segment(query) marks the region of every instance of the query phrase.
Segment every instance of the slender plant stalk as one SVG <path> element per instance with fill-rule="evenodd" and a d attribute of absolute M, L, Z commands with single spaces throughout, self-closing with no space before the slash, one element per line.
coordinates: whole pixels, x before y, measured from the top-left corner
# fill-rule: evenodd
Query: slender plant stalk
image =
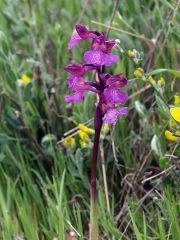
<path fill-rule="evenodd" d="M 102 170 L 103 174 L 104 188 L 106 200 L 107 208 L 107 209 L 110 214 L 110 204 L 109 200 L 108 191 L 107 178 L 106 173 L 105 160 L 104 151 L 103 142 L 102 145 L 100 149 L 101 153 L 101 154 Z"/>
<path fill-rule="evenodd" d="M 93 151 L 93 155 L 91 173 L 91 212 L 90 221 L 91 225 L 90 240 L 97 240 L 99 239 L 99 235 L 97 217 L 96 204 L 97 200 L 97 196 L 96 179 L 96 171 L 98 154 L 99 142 L 102 123 L 100 123 L 100 125 L 95 130 L 94 142 Z"/>

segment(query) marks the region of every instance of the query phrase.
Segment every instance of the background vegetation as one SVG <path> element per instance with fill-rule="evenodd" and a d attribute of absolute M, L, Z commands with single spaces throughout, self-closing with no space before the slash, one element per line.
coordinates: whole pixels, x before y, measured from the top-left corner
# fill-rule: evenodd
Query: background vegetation
<path fill-rule="evenodd" d="M 84 102 L 79 104 L 66 104 L 63 97 L 68 93 L 66 79 L 68 75 L 63 69 L 69 59 L 80 63 L 83 51 L 87 46 L 84 42 L 71 52 L 67 52 L 67 44 L 74 29 L 75 23 L 80 22 L 92 29 L 107 32 L 107 26 L 111 24 L 111 18 L 115 1 L 99 0 L 75 0 L 71 1 L 57 0 L 0 0 L 0 184 L 0 239 L 6 240 L 81 239 L 88 239 L 89 209 L 89 177 L 91 162 L 91 155 L 93 136 L 89 136 L 88 144 L 82 147 L 76 123 L 82 123 L 93 128 L 92 122 L 93 112 L 96 100 L 93 94 L 87 94 Z M 135 65 L 122 50 L 136 49 L 141 55 L 144 60 L 140 65 L 147 74 L 155 69 L 174 69 L 170 72 L 158 70 L 154 76 L 156 83 L 155 87 L 169 105 L 174 105 L 174 95 L 178 94 L 179 85 L 178 72 L 179 68 L 180 36 L 179 30 L 180 26 L 179 1 L 153 0 L 122 1 L 119 4 L 113 19 L 109 37 L 119 39 L 121 48 L 113 50 L 120 56 L 120 62 L 112 67 L 114 74 L 123 71 L 129 80 L 128 91 L 130 97 L 128 102 L 129 112 L 128 116 L 120 119 L 116 125 L 102 135 L 100 156 L 98 166 L 98 216 L 101 234 L 101 239 L 162 239 L 180 240 L 179 214 L 180 210 L 180 164 L 179 160 L 180 150 L 178 143 L 166 140 L 164 134 L 170 118 L 168 109 L 148 80 L 134 77 Z M 72 146 L 63 143 L 57 144 L 66 134 L 75 136 L 76 144 Z M 21 79 L 24 73 L 31 79 L 27 85 Z M 103 170 L 105 166 L 108 188 L 104 187 L 105 176 Z M 162 76 L 166 83 L 158 85 L 158 81 Z"/>

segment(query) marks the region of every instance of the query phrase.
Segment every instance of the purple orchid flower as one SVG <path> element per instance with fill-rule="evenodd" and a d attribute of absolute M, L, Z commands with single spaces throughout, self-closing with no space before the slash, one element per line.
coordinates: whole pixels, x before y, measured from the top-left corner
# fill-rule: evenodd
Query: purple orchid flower
<path fill-rule="evenodd" d="M 68 66 L 64 68 L 64 70 L 72 74 L 73 75 L 77 76 L 79 77 L 84 76 L 85 73 L 91 70 L 99 69 L 98 68 L 98 67 L 94 65 L 90 64 L 79 64 L 73 63 L 71 62 Z"/>
<path fill-rule="evenodd" d="M 68 102 L 80 102 L 83 100 L 84 96 L 84 91 L 87 90 L 97 93 L 99 93 L 101 92 L 97 89 L 98 88 L 93 86 L 93 82 L 86 82 L 83 77 L 84 77 L 85 73 L 91 70 L 93 70 L 97 69 L 97 66 L 88 64 L 79 64 L 71 63 L 71 64 L 64 68 L 64 70 L 72 74 L 73 75 L 68 78 L 67 77 L 67 81 L 69 89 L 75 91 L 75 92 L 76 93 L 65 96 L 65 101 Z"/>
<path fill-rule="evenodd" d="M 103 122 L 105 123 L 112 124 L 116 123 L 119 116 L 127 115 L 128 111 L 128 107 L 116 107 L 117 104 L 125 104 L 128 98 L 128 94 L 123 91 L 119 89 L 125 86 L 128 82 L 127 78 L 122 77 L 123 73 L 119 73 L 114 75 L 108 73 L 104 73 L 105 68 L 119 61 L 119 57 L 110 53 L 115 45 L 115 40 L 108 40 L 105 34 L 94 31 L 89 30 L 84 26 L 80 24 L 76 24 L 76 34 L 73 34 L 68 45 L 68 50 L 70 50 L 78 43 L 83 40 L 91 39 L 91 43 L 90 50 L 84 53 L 84 64 L 71 63 L 63 69 L 72 75 L 67 78 L 67 83 L 70 90 L 75 92 L 69 95 L 65 96 L 65 102 L 80 102 L 84 99 L 85 91 L 89 91 L 97 93 L 99 98 L 98 104 L 97 104 L 94 116 L 94 125 L 95 131 L 93 151 L 93 158 L 91 172 L 91 205 L 92 217 L 91 221 L 92 227 L 91 232 L 92 236 L 91 238 L 95 240 L 98 239 L 98 233 L 96 219 L 96 170 L 98 151 L 100 134 Z M 96 71 L 99 81 L 96 80 L 92 81 L 87 81 L 85 78 L 85 74 L 90 71 Z"/>
<path fill-rule="evenodd" d="M 75 91 L 75 93 L 66 96 L 64 101 L 71 102 L 81 102 L 84 97 L 84 93 L 86 90 L 98 93 L 100 101 L 99 100 L 99 105 L 101 109 L 101 113 L 103 117 L 103 121 L 106 123 L 112 124 L 116 122 L 118 116 L 127 114 L 127 108 L 116 109 L 114 104 L 125 104 L 129 96 L 123 91 L 118 89 L 127 84 L 127 79 L 120 76 L 123 74 L 121 73 L 115 75 L 111 75 L 107 73 L 102 74 L 98 73 L 99 77 L 99 82 L 95 81 L 87 82 L 84 78 L 85 73 L 92 70 L 98 70 L 97 66 L 93 65 L 79 64 L 74 64 L 74 63 L 63 69 L 65 69 L 68 73 L 74 74 L 67 79 L 68 86 L 70 90 Z"/>
<path fill-rule="evenodd" d="M 107 41 L 107 39 L 105 35 L 96 31 L 90 31 L 84 26 L 80 24 L 77 24 L 76 27 L 77 34 L 73 34 L 68 45 L 68 50 L 71 50 L 79 41 L 89 39 L 93 39 L 91 46 L 91 50 L 86 52 L 84 55 L 84 60 L 86 64 L 92 64 L 100 66 L 110 66 L 110 65 L 115 63 L 119 60 L 118 56 L 114 55 L 110 53 L 111 49 L 113 48 L 115 44 L 115 40 Z"/>
<path fill-rule="evenodd" d="M 73 34 L 69 42 L 68 46 L 68 50 L 71 50 L 79 41 L 84 40 L 91 38 L 95 38 L 99 36 L 100 35 L 102 35 L 98 32 L 90 31 L 83 25 L 79 24 L 76 25 L 76 30 L 77 34 Z"/>
<path fill-rule="evenodd" d="M 116 122 L 118 117 L 119 116 L 127 114 L 127 108 L 117 108 L 116 110 L 115 104 L 125 104 L 129 96 L 123 91 L 118 89 L 127 84 L 127 79 L 122 77 L 122 73 L 111 75 L 107 73 L 102 73 L 100 69 L 103 66 L 108 66 L 118 61 L 118 56 L 111 54 L 111 50 L 115 45 L 115 40 L 108 41 L 106 36 L 102 33 L 95 31 L 91 31 L 81 24 L 77 24 L 76 27 L 77 34 L 73 34 L 68 45 L 69 50 L 73 48 L 79 41 L 88 39 L 92 39 L 91 47 L 90 51 L 85 52 L 84 56 L 85 64 L 77 64 L 71 62 L 64 70 L 72 74 L 67 80 L 68 85 L 70 90 L 76 91 L 74 93 L 66 96 L 64 101 L 71 102 L 81 102 L 84 98 L 85 94 L 84 93 L 86 90 L 98 93 L 99 97 L 99 104 L 101 115 L 102 120 L 106 123 L 112 124 Z M 99 82 L 95 81 L 87 82 L 84 78 L 85 73 L 92 70 L 96 70 L 99 78 Z"/>

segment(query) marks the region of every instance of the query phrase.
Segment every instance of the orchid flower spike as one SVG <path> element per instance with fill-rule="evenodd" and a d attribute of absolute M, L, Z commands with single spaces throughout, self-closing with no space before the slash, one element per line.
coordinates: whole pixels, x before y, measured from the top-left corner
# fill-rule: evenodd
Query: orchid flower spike
<path fill-rule="evenodd" d="M 98 234 L 98 227 L 96 213 L 96 201 L 97 197 L 96 188 L 96 170 L 100 135 L 103 122 L 104 124 L 115 124 L 119 116 L 126 115 L 128 111 L 128 107 L 116 107 L 117 104 L 125 104 L 128 98 L 128 94 L 118 88 L 124 87 L 128 82 L 127 78 L 122 77 L 122 73 L 120 73 L 113 75 L 104 72 L 105 68 L 113 64 L 118 62 L 119 58 L 111 52 L 116 43 L 116 40 L 108 40 L 105 34 L 95 31 L 88 30 L 85 26 L 78 24 L 76 26 L 76 34 L 73 34 L 68 45 L 68 50 L 70 50 L 82 40 L 91 39 L 90 49 L 84 53 L 84 64 L 71 63 L 63 69 L 72 75 L 67 78 L 67 83 L 70 90 L 75 92 L 72 94 L 65 96 L 65 102 L 80 102 L 84 99 L 85 91 L 91 91 L 98 94 L 98 101 L 94 115 L 94 127 L 95 131 L 94 136 L 93 153 L 91 171 L 91 222 L 91 235 L 90 239 L 97 240 L 99 239 Z M 99 80 L 87 81 L 85 77 L 86 73 L 90 71 L 96 71 Z M 80 130 L 81 135 L 81 139 L 85 138 L 87 134 Z"/>
<path fill-rule="evenodd" d="M 116 104 L 125 104 L 128 98 L 128 94 L 118 88 L 124 87 L 128 82 L 127 78 L 122 77 L 122 73 L 111 75 L 108 73 L 102 73 L 102 67 L 107 67 L 119 61 L 119 57 L 111 53 L 112 50 L 115 45 L 115 40 L 108 40 L 105 34 L 97 31 L 93 31 L 89 30 L 84 26 L 80 24 L 76 24 L 76 32 L 78 33 L 73 34 L 68 45 L 68 50 L 72 50 L 71 49 L 82 40 L 92 39 L 91 40 L 90 50 L 84 53 L 84 64 L 71 63 L 63 69 L 72 75 L 67 78 L 67 83 L 70 90 L 74 91 L 74 93 L 69 95 L 65 96 L 65 102 L 80 102 L 84 99 L 85 91 L 91 91 L 97 93 L 99 97 L 99 102 L 97 106 L 95 117 L 95 124 L 99 121 L 109 124 L 114 124 L 117 120 L 119 116 L 126 115 L 128 111 L 127 107 L 120 108 L 116 108 Z M 90 71 L 95 71 L 98 75 L 99 81 L 96 80 L 92 81 L 86 81 L 85 74 Z"/>

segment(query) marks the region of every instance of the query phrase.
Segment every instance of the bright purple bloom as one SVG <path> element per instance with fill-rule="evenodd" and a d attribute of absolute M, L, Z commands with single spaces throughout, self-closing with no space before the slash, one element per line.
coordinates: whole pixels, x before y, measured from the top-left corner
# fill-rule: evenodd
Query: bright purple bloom
<path fill-rule="evenodd" d="M 67 80 L 68 85 L 69 89 L 73 91 L 73 90 L 75 91 L 84 90 L 85 84 L 85 82 L 83 78 L 82 77 L 78 77 L 73 75 L 73 76 L 68 77 Z"/>
<path fill-rule="evenodd" d="M 125 104 L 128 98 L 128 94 L 127 94 L 123 91 L 116 89 L 118 88 L 112 87 L 107 87 L 109 88 L 105 88 L 104 91 L 104 96 L 105 96 L 107 101 L 112 103 L 113 104 Z"/>
<path fill-rule="evenodd" d="M 84 91 L 80 91 L 76 92 L 73 94 L 65 96 L 65 101 L 68 102 L 81 102 L 83 100 L 84 96 Z"/>
<path fill-rule="evenodd" d="M 89 38 L 95 38 L 100 34 L 97 32 L 89 31 L 86 27 L 80 24 L 77 24 L 76 27 L 77 34 L 73 34 L 68 45 L 68 50 L 71 50 L 79 41 L 88 39 Z"/>
<path fill-rule="evenodd" d="M 120 73 L 113 75 L 108 74 L 110 73 L 104 73 L 100 75 L 103 80 L 104 81 L 106 86 L 110 86 L 117 87 L 117 88 L 122 87 L 126 85 L 127 85 L 127 78 L 124 78 L 120 76 L 124 73 Z"/>
<path fill-rule="evenodd" d="M 73 34 L 68 45 L 68 50 L 70 50 L 81 40 L 82 40 L 80 36 L 78 34 L 74 34 L 74 36 Z"/>
<path fill-rule="evenodd" d="M 103 118 L 103 122 L 108 124 L 112 124 L 117 121 L 117 119 L 118 117 L 123 115 L 127 115 L 128 111 L 128 108 L 126 107 L 122 108 L 119 108 L 109 109 L 106 113 Z"/>
<path fill-rule="evenodd" d="M 114 41 L 116 40 L 112 40 L 108 41 L 107 40 L 106 36 L 102 34 L 103 35 L 97 36 L 97 37 L 93 39 L 91 46 L 91 49 L 94 50 L 100 50 L 106 53 L 110 52 L 114 46 L 116 42 Z"/>
<path fill-rule="evenodd" d="M 114 63 L 118 62 L 119 59 L 118 56 L 108 53 L 104 53 L 103 51 L 99 50 L 91 50 L 86 52 L 85 51 L 84 58 L 85 62 L 88 64 L 92 64 L 100 66 L 109 66 L 113 64 Z"/>
<path fill-rule="evenodd" d="M 73 75 L 77 76 L 81 77 L 79 76 L 84 76 L 85 73 L 91 70 L 94 70 L 98 68 L 97 66 L 90 64 L 80 64 L 73 63 L 69 64 L 66 68 L 65 66 L 64 70 L 72 74 Z"/>
<path fill-rule="evenodd" d="M 118 56 L 111 54 L 110 52 L 115 45 L 115 40 L 113 40 L 107 41 L 107 39 L 105 35 L 96 31 L 90 31 L 84 26 L 80 24 L 77 24 L 76 27 L 77 34 L 73 34 L 68 45 L 68 50 L 71 50 L 79 41 L 88 39 L 92 38 L 93 39 L 91 45 L 91 50 L 85 53 L 84 56 L 85 63 L 90 64 L 92 64 L 100 66 L 110 66 L 110 65 L 115 63 L 119 60 Z"/>
<path fill-rule="evenodd" d="M 121 108 L 116 108 L 116 104 L 125 104 L 128 98 L 128 94 L 118 88 L 124 87 L 128 82 L 126 78 L 122 77 L 123 73 L 119 73 L 114 75 L 107 73 L 102 73 L 102 67 L 106 67 L 111 65 L 119 60 L 118 56 L 112 54 L 111 51 L 115 44 L 115 40 L 108 41 L 106 36 L 102 33 L 95 31 L 91 31 L 81 24 L 77 24 L 76 27 L 77 34 L 72 35 L 67 49 L 72 49 L 79 41 L 88 39 L 92 39 L 91 46 L 91 50 L 84 53 L 84 58 L 85 64 L 70 63 L 67 67 L 63 68 L 72 75 L 66 79 L 70 90 L 74 91 L 74 93 L 65 97 L 65 101 L 70 102 L 81 102 L 84 97 L 84 93 L 86 90 L 94 92 L 99 95 L 99 102 L 96 109 L 95 116 L 95 130 L 102 122 L 112 124 L 116 122 L 118 117 L 122 115 L 126 115 L 128 111 L 127 107 Z M 94 70 L 95 70 L 98 75 L 99 81 L 93 81 L 89 82 L 85 80 L 85 73 Z"/>

